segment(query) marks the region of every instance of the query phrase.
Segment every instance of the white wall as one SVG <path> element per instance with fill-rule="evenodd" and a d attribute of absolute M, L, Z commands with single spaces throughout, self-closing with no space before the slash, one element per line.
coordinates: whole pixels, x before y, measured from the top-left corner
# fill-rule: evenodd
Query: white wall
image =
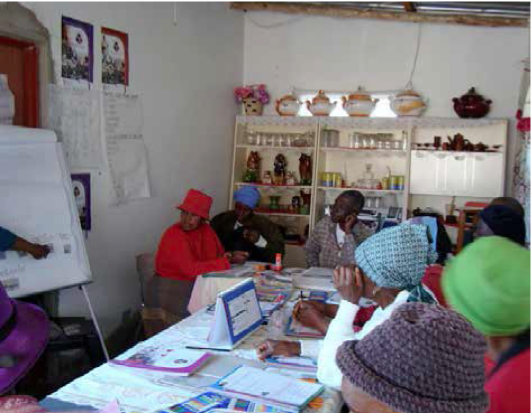
<path fill-rule="evenodd" d="M 202 189 L 214 198 L 214 212 L 226 208 L 232 148 L 234 117 L 238 109 L 233 100 L 232 89 L 242 83 L 243 51 L 243 18 L 241 13 L 229 10 L 226 3 L 177 3 L 177 26 L 173 25 L 173 3 L 129 3 L 30 3 L 24 5 L 35 11 L 37 16 L 50 32 L 55 71 L 60 70 L 61 21 L 63 15 L 94 24 L 95 68 L 96 89 L 101 78 L 100 27 L 104 26 L 129 33 L 130 73 L 130 91 L 143 93 L 144 133 L 148 155 L 149 173 L 153 197 L 118 207 L 108 206 L 109 179 L 105 170 L 92 172 L 93 201 L 92 205 L 93 229 L 86 242 L 95 283 L 87 286 L 97 314 L 107 335 L 118 326 L 124 311 L 137 309 L 140 302 L 138 281 L 135 266 L 135 254 L 155 250 L 164 228 L 177 221 L 178 215 L 174 208 L 190 186 Z M 87 310 L 80 292 L 76 289 L 61 291 L 60 312 L 66 315 L 86 314 Z"/>
<path fill-rule="evenodd" d="M 244 79 L 246 83 L 265 83 L 275 99 L 283 95 L 293 87 L 306 89 L 355 90 L 359 84 L 371 91 L 395 90 L 403 88 L 408 82 L 416 50 L 418 25 L 409 23 L 369 20 L 290 16 L 285 14 L 248 12 L 245 19 Z M 425 116 L 457 117 L 453 110 L 452 97 L 460 96 L 473 86 L 482 94 L 494 101 L 489 116 L 513 119 L 516 112 L 522 71 L 521 59 L 529 56 L 529 28 L 496 28 L 425 24 L 421 28 L 421 43 L 416 71 L 413 80 L 415 89 L 430 100 Z M 509 149 L 508 171 L 512 165 L 515 148 L 513 144 Z M 512 122 L 509 140 L 510 144 L 515 142 L 514 127 Z M 273 104 L 265 108 L 266 113 L 274 114 Z"/>

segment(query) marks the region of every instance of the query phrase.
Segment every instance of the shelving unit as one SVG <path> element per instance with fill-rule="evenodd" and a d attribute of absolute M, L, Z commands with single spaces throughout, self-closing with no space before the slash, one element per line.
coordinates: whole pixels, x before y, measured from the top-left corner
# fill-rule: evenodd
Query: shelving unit
<path fill-rule="evenodd" d="M 403 118 L 298 117 L 262 116 L 237 116 L 235 129 L 229 209 L 233 207 L 233 191 L 244 185 L 254 185 L 263 193 L 260 205 L 265 210 L 259 215 L 265 215 L 286 228 L 292 233 L 296 232 L 302 236 L 313 228 L 340 193 L 347 190 L 359 190 L 366 198 L 366 207 L 385 216 L 390 207 L 398 207 L 402 215 L 402 219 L 406 219 L 413 208 L 430 206 L 442 212 L 452 196 L 457 196 L 457 205 L 466 200 L 490 198 L 503 195 L 506 155 L 507 119 L 470 119 L 407 117 Z M 250 184 L 242 181 L 249 152 L 258 152 L 261 158 L 259 181 L 266 170 L 273 171 L 273 162 L 277 154 L 282 153 L 288 162 L 286 170 L 294 172 L 299 183 L 299 159 L 301 152 L 312 157 L 312 185 L 279 185 L 258 183 Z M 436 150 L 429 148 L 418 148 L 417 144 L 432 143 L 434 136 L 453 137 L 458 132 L 474 143 L 482 142 L 490 146 L 501 145 L 497 152 L 459 152 Z M 372 164 L 375 180 L 380 180 L 388 174 L 388 167 L 393 176 L 403 176 L 403 189 L 367 189 L 358 185 L 367 163 Z M 396 140 L 402 143 L 401 148 L 354 148 L 349 138 L 352 133 L 367 134 L 386 134 L 396 146 Z M 291 197 L 300 196 L 301 192 L 311 195 L 309 214 L 268 211 L 269 196 L 280 196 L 280 205 L 285 207 L 291 204 Z M 302 247 L 299 243 L 289 242 L 288 257 L 297 258 L 290 265 L 305 265 Z M 345 182 L 340 186 L 322 186 L 321 177 L 323 172 L 338 172 Z M 325 139 L 324 130 L 337 130 L 339 139 L 336 147 L 330 147 Z M 467 160 L 467 178 L 474 177 L 473 181 L 458 176 L 463 170 L 460 163 Z M 419 154 L 433 159 L 430 163 L 419 164 Z M 443 180 L 446 186 L 444 190 L 438 189 L 436 180 Z M 460 179 L 464 180 L 465 187 L 453 187 Z M 370 206 L 375 197 L 379 199 L 378 207 Z M 443 170 L 441 162 L 447 159 Z"/>

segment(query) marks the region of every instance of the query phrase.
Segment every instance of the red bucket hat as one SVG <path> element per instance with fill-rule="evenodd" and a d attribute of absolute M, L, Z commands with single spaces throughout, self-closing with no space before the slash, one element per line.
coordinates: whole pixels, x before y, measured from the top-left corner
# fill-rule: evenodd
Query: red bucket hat
<path fill-rule="evenodd" d="M 209 213 L 212 203 L 212 198 L 198 190 L 194 189 L 190 189 L 181 205 L 177 206 L 177 208 L 196 215 L 208 220 L 209 218 Z"/>
<path fill-rule="evenodd" d="M 9 355 L 16 359 L 15 366 L 6 368 L 0 368 L 0 395 L 9 391 L 33 366 L 46 347 L 48 341 L 49 325 L 48 319 L 45 313 L 35 305 L 10 299 L 0 283 L 0 356 Z"/>

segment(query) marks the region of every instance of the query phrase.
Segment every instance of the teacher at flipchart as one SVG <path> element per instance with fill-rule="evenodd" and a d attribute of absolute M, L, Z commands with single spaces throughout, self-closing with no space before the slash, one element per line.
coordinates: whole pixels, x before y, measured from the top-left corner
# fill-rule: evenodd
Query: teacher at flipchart
<path fill-rule="evenodd" d="M 6 251 L 10 250 L 27 253 L 36 259 L 41 259 L 46 257 L 49 253 L 49 248 L 45 245 L 35 244 L 28 241 L 16 235 L 10 231 L 0 226 L 0 251 Z"/>

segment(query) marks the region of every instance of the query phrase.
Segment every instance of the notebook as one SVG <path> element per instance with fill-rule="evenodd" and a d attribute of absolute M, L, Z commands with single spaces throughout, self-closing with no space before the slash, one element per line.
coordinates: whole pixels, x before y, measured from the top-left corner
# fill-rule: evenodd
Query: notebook
<path fill-rule="evenodd" d="M 265 371 L 260 369 L 244 366 L 238 366 L 230 373 L 218 380 L 211 388 L 216 389 L 224 393 L 225 395 L 280 407 L 297 412 L 303 409 L 310 401 L 321 393 L 324 388 L 321 384 L 304 382 L 290 377 Z"/>
<path fill-rule="evenodd" d="M 144 348 L 124 359 L 120 360 L 116 359 L 111 361 L 112 364 L 124 366 L 159 371 L 171 372 L 175 375 L 186 376 L 193 374 L 198 369 L 211 357 L 211 354 L 199 351 L 195 351 L 187 349 L 181 349 L 164 346 L 153 346 Z"/>

